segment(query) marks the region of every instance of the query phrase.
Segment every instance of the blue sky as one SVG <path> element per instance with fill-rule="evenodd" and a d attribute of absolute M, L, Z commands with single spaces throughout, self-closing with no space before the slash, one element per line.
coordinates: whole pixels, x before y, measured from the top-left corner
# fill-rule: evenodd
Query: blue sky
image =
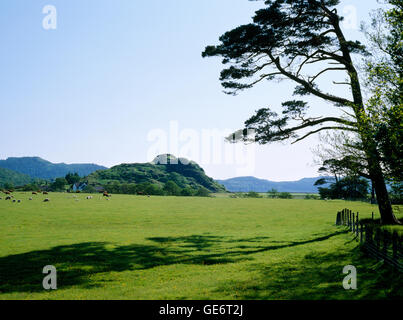
<path fill-rule="evenodd" d="M 190 142 L 198 141 L 199 152 L 190 155 L 195 161 L 200 161 L 208 174 L 215 178 L 228 178 L 244 174 L 239 169 L 240 164 L 207 159 L 203 163 L 202 130 L 233 130 L 241 128 L 244 121 L 260 107 L 270 106 L 276 109 L 292 92 L 293 86 L 289 82 L 264 84 L 234 97 L 223 94 L 218 77 L 222 67 L 219 59 L 201 59 L 201 53 L 206 45 L 215 44 L 222 33 L 249 21 L 255 10 L 263 5 L 261 1 L 251 2 L 244 0 L 171 0 L 84 0 L 2 0 L 0 4 L 0 33 L 2 45 L 0 56 L 0 160 L 12 156 L 39 156 L 53 162 L 80 163 L 88 162 L 111 166 L 122 163 L 143 162 L 148 161 L 157 141 L 150 141 L 150 132 L 166 132 L 170 140 L 170 125 L 178 125 L 179 134 L 190 131 L 196 138 Z M 291 180 L 317 175 L 317 167 L 313 165 L 312 149 L 318 143 L 315 137 L 297 145 L 282 145 L 256 146 L 249 164 L 250 175 L 273 180 Z M 364 1 L 342 0 L 341 10 L 352 4 L 357 9 L 358 21 L 368 20 L 369 11 L 378 6 L 376 0 Z M 46 30 L 41 26 L 45 15 L 41 11 L 45 5 L 53 5 L 57 10 L 57 30 Z M 186 156 L 184 140 L 178 142 L 179 147 L 169 144 L 164 151 Z M 328 105 L 323 106 L 319 101 L 312 101 L 313 112 L 324 115 L 333 112 Z M 351 40 L 362 37 L 358 30 L 350 29 L 345 32 Z"/>

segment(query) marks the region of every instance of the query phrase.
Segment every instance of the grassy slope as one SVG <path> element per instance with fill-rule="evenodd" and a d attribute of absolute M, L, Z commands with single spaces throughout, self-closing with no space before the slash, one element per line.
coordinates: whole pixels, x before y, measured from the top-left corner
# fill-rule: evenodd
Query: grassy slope
<path fill-rule="evenodd" d="M 0 168 L 0 188 L 4 187 L 6 183 L 10 183 L 16 186 L 24 185 L 32 182 L 33 180 L 32 178 L 27 175 L 7 169 L 3 168 Z"/>
<path fill-rule="evenodd" d="M 336 211 L 346 207 L 369 215 L 376 208 L 364 203 L 335 201 L 208 198 L 194 198 L 115 196 L 109 202 L 97 196 L 92 200 L 84 200 L 85 195 L 79 195 L 80 202 L 67 194 L 50 194 L 51 203 L 42 203 L 40 197 L 28 202 L 29 193 L 15 197 L 25 200 L 20 204 L 0 200 L 0 299 L 349 299 L 402 298 L 402 277 L 388 268 L 384 268 L 374 260 L 362 257 L 351 235 L 344 232 L 343 228 L 334 226 Z M 56 265 L 58 272 L 58 290 L 46 293 L 42 288 L 42 268 L 49 264 Z M 358 268 L 358 291 L 345 291 L 342 286 L 342 268 L 350 263 Z"/>
<path fill-rule="evenodd" d="M 107 168 L 105 167 L 94 164 L 69 164 L 61 163 L 55 164 L 41 158 L 37 157 L 11 157 L 4 160 L 0 160 L 0 167 L 9 169 L 18 172 L 23 173 L 33 178 L 44 179 L 53 179 L 59 177 L 64 177 L 67 173 L 72 172 L 72 173 L 77 172 L 81 176 L 85 176 L 97 170 L 102 170 Z"/>

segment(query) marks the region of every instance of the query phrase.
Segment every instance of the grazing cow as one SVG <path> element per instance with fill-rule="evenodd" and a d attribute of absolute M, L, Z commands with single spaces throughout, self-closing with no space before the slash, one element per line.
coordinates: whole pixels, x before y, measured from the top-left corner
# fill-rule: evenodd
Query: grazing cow
<path fill-rule="evenodd" d="M 49 193 L 44 191 L 43 194 L 45 195 L 49 195 L 47 194 Z"/>
<path fill-rule="evenodd" d="M 50 202 L 50 199 L 46 198 L 46 200 L 45 198 L 43 202 Z"/>
<path fill-rule="evenodd" d="M 3 192 L 7 195 L 10 195 L 12 193 L 9 191 L 5 191 Z"/>
<path fill-rule="evenodd" d="M 37 195 L 37 192 L 32 192 L 32 195 Z"/>
<path fill-rule="evenodd" d="M 11 200 L 12 199 L 11 196 L 8 196 L 4 199 L 7 200 Z"/>
<path fill-rule="evenodd" d="M 111 195 L 106 192 L 104 192 L 103 195 L 105 197 L 111 197 Z"/>
<path fill-rule="evenodd" d="M 33 199 L 34 198 L 30 197 L 29 200 L 32 201 Z"/>
<path fill-rule="evenodd" d="M 17 200 L 18 203 L 21 203 L 21 200 Z"/>
<path fill-rule="evenodd" d="M 15 203 L 17 201 L 15 199 L 11 202 Z"/>
<path fill-rule="evenodd" d="M 93 198 L 92 196 L 87 196 L 86 199 L 89 200 Z"/>

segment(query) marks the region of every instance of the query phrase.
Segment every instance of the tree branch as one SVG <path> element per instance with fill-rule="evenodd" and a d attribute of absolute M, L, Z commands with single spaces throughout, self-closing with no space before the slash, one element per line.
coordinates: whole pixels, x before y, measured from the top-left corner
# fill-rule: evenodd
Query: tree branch
<path fill-rule="evenodd" d="M 345 130 L 357 132 L 357 130 L 355 129 L 344 127 L 322 127 L 322 128 L 312 131 L 300 138 L 299 138 L 290 144 L 294 144 L 312 135 L 320 132 L 326 130 Z"/>
<path fill-rule="evenodd" d="M 347 99 L 342 98 L 323 93 L 316 89 L 314 89 L 310 83 L 300 78 L 285 70 L 281 65 L 279 57 L 275 58 L 270 51 L 268 53 L 269 56 L 275 64 L 277 68 L 282 74 L 300 84 L 306 88 L 308 92 L 309 92 L 317 96 L 326 100 L 334 102 L 341 105 L 350 106 L 354 104 L 354 102 Z"/>
<path fill-rule="evenodd" d="M 327 68 L 323 70 L 316 75 L 312 78 L 310 78 L 309 83 L 313 83 L 319 76 L 328 71 L 344 71 L 348 69 L 345 68 Z"/>

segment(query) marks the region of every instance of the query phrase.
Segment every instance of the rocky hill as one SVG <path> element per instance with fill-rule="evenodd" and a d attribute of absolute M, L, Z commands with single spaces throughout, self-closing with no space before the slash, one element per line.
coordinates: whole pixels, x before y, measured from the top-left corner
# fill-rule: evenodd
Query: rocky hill
<path fill-rule="evenodd" d="M 212 192 L 225 192 L 225 188 L 206 175 L 203 169 L 196 163 L 183 158 L 177 158 L 172 155 L 160 155 L 149 163 L 144 163 L 122 164 L 106 170 L 96 171 L 84 179 L 92 186 L 103 186 L 116 182 L 120 184 L 126 183 L 129 184 L 136 184 L 149 183 L 162 186 L 168 181 L 172 181 L 182 188 L 190 188 L 195 189 L 203 187 Z"/>

